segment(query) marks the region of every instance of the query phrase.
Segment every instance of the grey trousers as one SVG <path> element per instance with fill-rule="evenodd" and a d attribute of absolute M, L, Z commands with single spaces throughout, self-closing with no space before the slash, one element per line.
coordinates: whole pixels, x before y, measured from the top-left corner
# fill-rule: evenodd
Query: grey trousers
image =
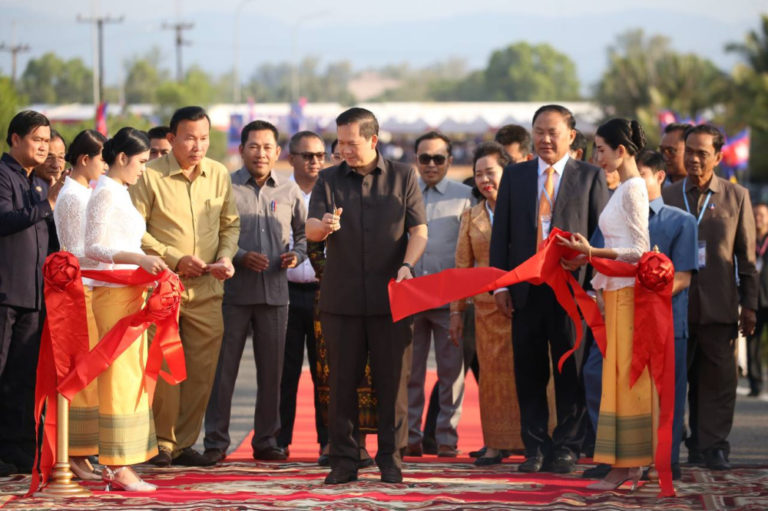
<path fill-rule="evenodd" d="M 427 361 L 430 349 L 432 335 L 434 336 L 435 352 L 438 379 L 439 409 L 436 425 L 435 438 L 438 444 L 455 447 L 458 441 L 457 429 L 461 413 L 464 393 L 464 356 L 461 342 L 456 347 L 449 338 L 450 310 L 446 309 L 434 309 L 417 314 L 414 318 L 413 354 L 410 378 L 408 384 L 408 400 L 409 444 L 419 443 L 423 436 L 421 426 L 425 397 L 424 391 Z"/>
<path fill-rule="evenodd" d="M 205 433 L 204 444 L 206 449 L 214 448 L 226 451 L 230 444 L 229 428 L 232 400 L 240 362 L 248 333 L 252 328 L 254 357 L 257 371 L 257 389 L 252 446 L 255 451 L 277 446 L 276 437 L 280 429 L 280 388 L 284 359 L 285 341 L 288 313 L 288 306 L 273 306 L 264 304 L 248 305 L 237 305 L 224 303 L 223 307 L 224 333 L 215 379 L 205 415 Z"/>

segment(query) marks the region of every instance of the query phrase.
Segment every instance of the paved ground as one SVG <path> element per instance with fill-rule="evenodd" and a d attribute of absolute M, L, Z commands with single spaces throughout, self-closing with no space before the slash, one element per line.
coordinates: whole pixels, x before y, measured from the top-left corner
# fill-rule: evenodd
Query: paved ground
<path fill-rule="evenodd" d="M 748 388 L 746 380 L 742 379 L 739 386 L 733 430 L 730 436 L 731 448 L 731 462 L 735 464 L 757 464 L 766 465 L 768 458 L 768 395 L 764 394 L 758 398 L 747 397 Z M 253 417 L 256 391 L 256 374 L 251 342 L 249 338 L 241 363 L 233 403 L 231 428 L 232 448 L 236 447 L 251 430 L 253 426 Z M 682 448 L 681 461 L 686 461 L 686 449 Z M 202 449 L 202 432 L 196 447 Z M 434 361 L 431 357 L 430 366 L 434 369 Z"/>

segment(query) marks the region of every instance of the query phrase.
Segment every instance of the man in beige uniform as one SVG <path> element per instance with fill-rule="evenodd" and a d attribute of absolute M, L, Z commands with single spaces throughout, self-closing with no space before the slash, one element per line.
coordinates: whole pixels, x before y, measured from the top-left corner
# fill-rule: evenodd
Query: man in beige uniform
<path fill-rule="evenodd" d="M 223 333 L 222 307 L 223 281 L 235 274 L 231 261 L 236 252 L 240 226 L 239 216 L 231 193 L 231 182 L 226 168 L 221 164 L 205 157 L 209 144 L 210 119 L 202 108 L 189 106 L 177 110 L 171 118 L 169 140 L 173 148 L 170 153 L 151 162 L 137 183 L 129 189 L 135 206 L 147 221 L 147 231 L 142 241 L 142 248 L 146 253 L 159 255 L 181 278 L 184 286 L 179 323 L 187 370 L 187 380 L 173 387 L 161 379 L 157 385 L 153 406 L 160 453 L 150 461 L 159 466 L 177 465 L 204 466 L 212 463 L 190 447 L 196 442 L 211 389 Z"/>

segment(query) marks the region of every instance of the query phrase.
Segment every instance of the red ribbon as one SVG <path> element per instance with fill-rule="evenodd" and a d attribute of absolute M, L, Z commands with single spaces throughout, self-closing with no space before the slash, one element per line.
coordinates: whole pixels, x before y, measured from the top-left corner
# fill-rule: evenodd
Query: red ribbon
<path fill-rule="evenodd" d="M 76 257 L 68 252 L 57 252 L 47 257 L 43 270 L 47 316 L 42 335 L 36 380 L 35 415 L 38 431 L 43 409 L 47 400 L 46 415 L 43 436 L 42 452 L 37 454 L 28 496 L 49 480 L 56 453 L 57 391 L 70 400 L 108 367 L 154 322 L 158 327 L 149 351 L 143 383 L 152 402 L 158 374 L 171 384 L 179 383 L 186 378 L 186 368 L 178 328 L 178 311 L 183 287 L 174 272 L 166 271 L 159 275 L 152 275 L 140 268 L 135 270 L 86 270 L 81 272 Z M 82 276 L 100 281 L 130 286 L 156 283 L 155 289 L 143 309 L 120 320 L 90 352 Z M 170 372 L 160 370 L 164 358 Z M 40 472 L 37 471 L 37 457 L 40 461 Z"/>
<path fill-rule="evenodd" d="M 579 347 L 582 337 L 581 317 L 589 325 L 601 353 L 605 356 L 606 336 L 604 320 L 594 300 L 589 297 L 570 272 L 563 269 L 559 260 L 575 258 L 577 253 L 556 243 L 556 235 L 568 238 L 570 234 L 555 227 L 536 254 L 509 272 L 490 267 L 450 269 L 439 273 L 399 282 L 390 281 L 388 289 L 393 321 L 398 321 L 410 315 L 441 306 L 449 302 L 523 282 L 535 285 L 547 284 L 551 287 L 558 301 L 573 321 L 576 328 L 574 348 L 562 356 L 557 365 L 560 371 L 566 359 Z M 672 420 L 674 409 L 674 333 L 671 302 L 672 278 L 675 272 L 672 263 L 663 254 L 647 253 L 638 265 L 592 257 L 592 265 L 604 275 L 635 277 L 635 322 L 631 376 L 632 385 L 645 367 L 649 367 L 660 397 L 660 419 L 658 429 L 658 441 L 655 459 L 660 478 L 661 496 L 675 496 L 670 465 L 671 458 Z"/>

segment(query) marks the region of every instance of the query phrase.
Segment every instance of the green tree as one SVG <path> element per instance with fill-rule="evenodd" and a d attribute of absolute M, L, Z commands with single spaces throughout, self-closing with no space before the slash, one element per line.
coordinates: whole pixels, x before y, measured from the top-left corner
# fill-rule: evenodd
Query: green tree
<path fill-rule="evenodd" d="M 733 72 L 734 86 L 733 100 L 729 114 L 728 128 L 734 130 L 742 128 L 746 125 L 752 127 L 749 171 L 751 179 L 755 181 L 768 182 L 768 16 L 762 15 L 759 30 L 753 30 L 746 34 L 744 42 L 727 44 L 726 50 L 740 54 L 745 62 L 736 66 Z"/>
<path fill-rule="evenodd" d="M 681 54 L 671 49 L 668 38 L 661 36 L 646 37 L 641 29 L 628 31 L 617 38 L 617 43 L 608 49 L 609 64 L 596 88 L 596 98 L 607 116 L 622 116 L 639 119 L 653 139 L 659 136 L 657 117 L 660 110 L 670 109 L 687 116 L 694 117 L 728 100 L 730 95 L 731 81 L 727 74 L 718 69 L 710 60 L 691 54 Z"/>
<path fill-rule="evenodd" d="M 125 100 L 127 104 L 153 103 L 157 103 L 157 90 L 161 83 L 169 80 L 169 74 L 167 70 L 160 68 L 160 52 L 159 48 L 154 48 L 145 55 L 135 57 L 125 62 L 126 72 L 125 77 L 124 88 Z"/>
<path fill-rule="evenodd" d="M 0 76 L 0 146 L 4 146 L 8 127 L 12 118 L 18 111 L 23 99 L 19 94 L 11 82 L 10 77 Z"/>
<path fill-rule="evenodd" d="M 485 81 L 486 97 L 481 99 L 499 101 L 527 101 L 572 100 L 579 99 L 579 81 L 577 77 L 575 64 L 566 55 L 559 52 L 548 44 L 531 45 L 525 42 L 518 42 L 504 49 L 493 51 L 485 71 Z"/>
<path fill-rule="evenodd" d="M 86 103 L 92 101 L 92 85 L 93 75 L 80 58 L 75 58 L 65 61 L 53 53 L 49 52 L 38 58 L 29 61 L 21 77 L 21 89 L 27 91 L 29 101 L 33 103 Z"/>

